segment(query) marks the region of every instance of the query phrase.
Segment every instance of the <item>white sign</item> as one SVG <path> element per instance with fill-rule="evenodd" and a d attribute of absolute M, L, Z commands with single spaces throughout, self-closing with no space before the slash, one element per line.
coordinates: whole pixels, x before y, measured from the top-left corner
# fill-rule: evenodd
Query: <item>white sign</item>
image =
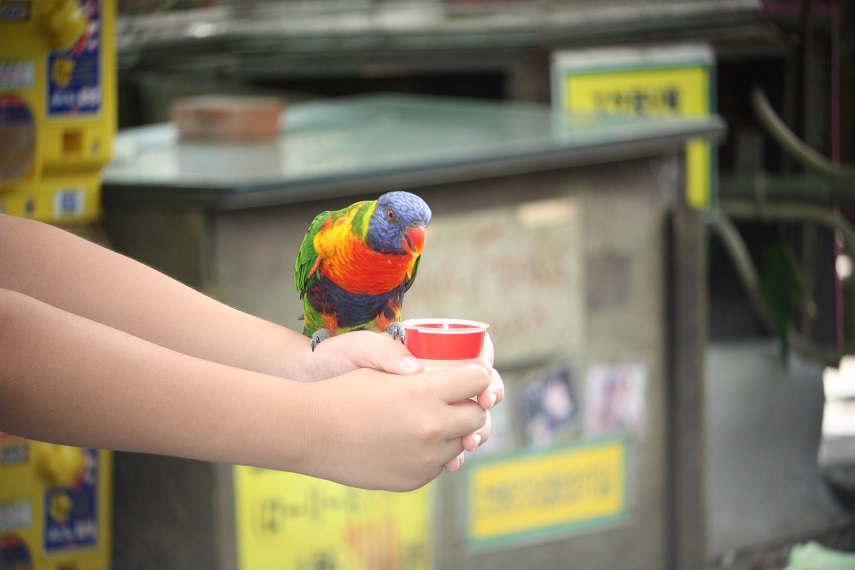
<path fill-rule="evenodd" d="M 404 301 L 404 318 L 439 317 L 475 319 L 489 323 L 488 331 L 496 347 L 496 359 L 503 363 L 549 357 L 559 353 L 576 352 L 582 347 L 584 314 L 583 252 L 580 203 L 569 196 L 450 215 L 435 215 L 427 231 L 427 240 L 416 280 Z"/>
<path fill-rule="evenodd" d="M 34 63 L 31 61 L 22 61 L 0 60 L 0 89 L 28 89 L 32 88 L 34 84 L 35 74 Z"/>

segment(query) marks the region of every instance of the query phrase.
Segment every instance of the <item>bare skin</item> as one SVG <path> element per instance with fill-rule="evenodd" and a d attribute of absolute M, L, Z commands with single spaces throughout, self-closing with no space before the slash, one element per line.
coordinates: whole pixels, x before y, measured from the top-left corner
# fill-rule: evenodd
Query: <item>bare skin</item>
<path fill-rule="evenodd" d="M 488 410 L 505 395 L 501 379 L 492 367 L 493 347 L 488 340 L 478 364 L 440 372 L 426 372 L 401 343 L 374 333 L 351 333 L 328 339 L 312 353 L 308 337 L 226 306 L 128 258 L 45 224 L 0 215 L 0 402 L 0 430 L 31 438 L 80 446 L 155 453 L 291 471 L 359 487 L 402 491 L 421 487 L 445 469 L 453 471 L 462 465 L 463 452 L 487 441 L 491 428 Z"/>

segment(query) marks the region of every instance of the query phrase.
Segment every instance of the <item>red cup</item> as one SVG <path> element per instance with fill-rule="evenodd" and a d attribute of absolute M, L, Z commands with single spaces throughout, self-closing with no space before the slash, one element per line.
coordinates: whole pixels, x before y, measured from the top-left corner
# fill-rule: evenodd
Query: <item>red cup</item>
<path fill-rule="evenodd" d="M 488 324 L 482 322 L 456 319 L 431 318 L 406 320 L 402 323 L 405 333 L 405 345 L 416 358 L 435 360 L 465 360 L 477 358 L 481 352 Z"/>

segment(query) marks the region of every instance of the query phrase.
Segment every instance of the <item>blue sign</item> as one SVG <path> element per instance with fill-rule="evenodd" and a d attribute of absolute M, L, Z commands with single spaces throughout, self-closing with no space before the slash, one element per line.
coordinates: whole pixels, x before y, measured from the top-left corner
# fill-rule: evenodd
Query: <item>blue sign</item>
<path fill-rule="evenodd" d="M 44 498 L 44 548 L 47 553 L 73 548 L 97 545 L 99 533 L 97 502 L 98 489 L 99 461 L 98 451 L 93 449 L 84 449 L 84 469 L 71 487 L 56 487 L 46 490 Z"/>
<path fill-rule="evenodd" d="M 47 111 L 50 116 L 82 114 L 95 114 L 100 111 L 103 97 L 101 76 L 102 25 L 100 0 L 81 0 L 80 8 L 86 19 L 85 29 L 75 44 L 66 50 L 49 53 L 47 61 L 48 86 L 47 93 Z"/>

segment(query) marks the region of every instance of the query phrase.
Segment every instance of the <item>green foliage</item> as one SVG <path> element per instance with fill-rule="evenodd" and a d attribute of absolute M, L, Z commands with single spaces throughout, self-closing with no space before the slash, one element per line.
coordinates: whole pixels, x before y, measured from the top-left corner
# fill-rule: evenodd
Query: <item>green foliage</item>
<path fill-rule="evenodd" d="M 760 286 L 760 293 L 765 301 L 774 325 L 776 334 L 780 342 L 782 360 L 786 365 L 788 361 L 790 348 L 790 332 L 794 325 L 801 305 L 804 292 L 804 280 L 802 272 L 791 246 L 783 241 L 771 247 L 767 254 L 762 272 Z"/>

